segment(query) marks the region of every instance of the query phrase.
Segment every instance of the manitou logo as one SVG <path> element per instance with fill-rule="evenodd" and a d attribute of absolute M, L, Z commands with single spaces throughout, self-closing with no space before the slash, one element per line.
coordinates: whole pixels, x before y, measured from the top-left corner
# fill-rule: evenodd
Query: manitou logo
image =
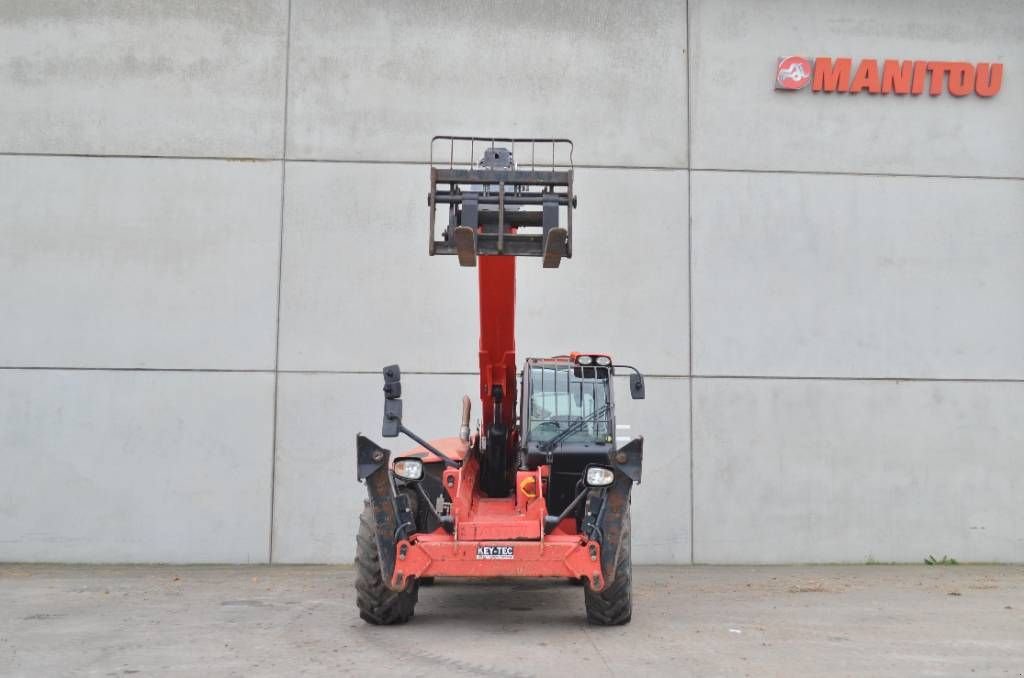
<path fill-rule="evenodd" d="M 776 89 L 794 90 L 803 88 L 810 80 L 812 71 L 810 62 L 807 58 L 796 56 L 791 56 L 778 59 L 776 83 Z"/>
<path fill-rule="evenodd" d="M 953 96 L 962 97 L 973 93 L 981 97 L 991 97 L 1000 91 L 1004 66 L 1000 63 L 980 63 L 936 61 L 884 60 L 880 68 L 877 59 L 861 59 L 854 70 L 852 58 L 817 57 L 812 66 L 810 58 L 795 56 L 778 58 L 775 90 L 800 90 L 810 84 L 814 92 L 834 92 L 854 94 L 862 92 L 873 94 L 920 95 L 926 91 L 931 96 L 940 96 L 944 91 Z"/>

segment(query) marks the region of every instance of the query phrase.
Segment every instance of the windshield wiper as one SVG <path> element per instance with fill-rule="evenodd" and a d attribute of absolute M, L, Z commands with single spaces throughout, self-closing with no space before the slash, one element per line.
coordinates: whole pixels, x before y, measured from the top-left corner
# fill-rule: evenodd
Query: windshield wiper
<path fill-rule="evenodd" d="M 545 452 L 550 452 L 556 446 L 569 436 L 581 430 L 585 425 L 591 421 L 597 422 L 599 417 L 603 417 L 604 414 L 610 410 L 611 406 L 609 403 L 597 411 L 590 417 L 586 418 L 582 418 L 573 423 L 564 430 L 546 441 L 539 444 L 540 449 Z"/>

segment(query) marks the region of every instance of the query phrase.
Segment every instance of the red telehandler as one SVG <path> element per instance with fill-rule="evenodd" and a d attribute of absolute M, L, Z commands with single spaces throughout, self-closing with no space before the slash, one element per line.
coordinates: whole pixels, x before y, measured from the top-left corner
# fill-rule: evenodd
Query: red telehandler
<path fill-rule="evenodd" d="M 628 371 L 631 398 L 645 398 L 644 378 L 635 367 L 614 363 L 608 354 L 575 352 L 548 358 L 527 358 L 519 371 L 515 353 L 515 257 L 541 257 L 545 268 L 555 268 L 572 254 L 572 212 L 577 203 L 573 190 L 572 142 L 566 139 L 509 139 L 442 136 L 431 141 L 429 254 L 457 256 L 461 265 L 478 268 L 480 316 L 479 373 L 482 416 L 475 430 L 470 429 L 470 398 L 463 395 L 459 436 L 427 441 L 405 426 L 399 365 L 384 367 L 383 437 L 409 436 L 419 446 L 397 457 L 365 436 L 357 435 L 357 475 L 369 491 L 357 537 L 357 601 L 362 619 L 373 624 L 403 624 L 413 616 L 419 585 L 440 577 L 560 577 L 583 583 L 588 621 L 602 625 L 626 624 L 631 619 L 630 492 L 641 479 L 643 437 L 617 446 L 613 376 Z M 447 227 L 437 233 L 437 210 L 447 210 Z M 447 162 L 435 164 L 438 143 Z M 529 155 L 528 162 L 516 164 L 516 153 Z"/>

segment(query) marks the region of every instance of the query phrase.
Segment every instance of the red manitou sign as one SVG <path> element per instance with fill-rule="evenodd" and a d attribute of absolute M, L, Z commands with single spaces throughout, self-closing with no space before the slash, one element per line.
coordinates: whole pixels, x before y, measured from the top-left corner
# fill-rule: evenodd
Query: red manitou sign
<path fill-rule="evenodd" d="M 850 58 L 817 57 L 813 61 L 813 69 L 809 57 L 790 56 L 778 59 L 775 89 L 794 90 L 805 88 L 810 82 L 813 92 L 834 92 L 854 94 L 865 92 L 872 94 L 920 95 L 926 92 L 931 96 L 939 96 L 945 92 L 953 96 L 962 97 L 973 93 L 981 97 L 991 97 L 1001 89 L 1004 64 L 983 62 L 977 63 L 945 61 L 885 60 L 880 63 L 875 59 L 863 59 L 856 63 Z"/>
<path fill-rule="evenodd" d="M 776 89 L 792 90 L 801 89 L 807 85 L 811 80 L 812 68 L 810 60 L 804 57 L 797 56 L 781 57 L 778 61 L 776 81 Z"/>

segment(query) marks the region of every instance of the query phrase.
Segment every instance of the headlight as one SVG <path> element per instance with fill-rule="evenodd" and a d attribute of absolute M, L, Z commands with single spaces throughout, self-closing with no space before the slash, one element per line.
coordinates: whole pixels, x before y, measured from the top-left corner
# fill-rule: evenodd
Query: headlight
<path fill-rule="evenodd" d="M 592 487 L 604 487 L 612 484 L 614 478 L 614 474 L 612 470 L 608 468 L 599 466 L 591 466 L 586 470 L 585 479 L 586 485 Z"/>
<path fill-rule="evenodd" d="M 596 364 L 602 366 L 610 366 L 612 361 L 611 361 L 610 357 L 606 356 L 597 356 L 595 359 Z"/>
<path fill-rule="evenodd" d="M 417 481 L 421 479 L 423 474 L 423 465 L 421 460 L 413 458 L 400 458 L 395 461 L 393 467 L 393 471 L 395 475 L 403 479 L 413 481 Z"/>

